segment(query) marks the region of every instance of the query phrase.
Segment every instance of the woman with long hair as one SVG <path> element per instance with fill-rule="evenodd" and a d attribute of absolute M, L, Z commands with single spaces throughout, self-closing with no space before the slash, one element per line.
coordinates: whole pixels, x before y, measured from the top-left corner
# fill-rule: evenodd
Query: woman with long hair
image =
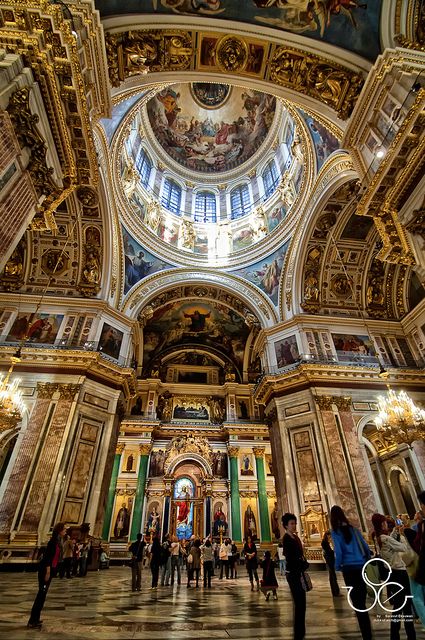
<path fill-rule="evenodd" d="M 302 581 L 303 574 L 308 568 L 308 563 L 304 556 L 304 551 L 302 542 L 296 532 L 297 524 L 297 520 L 295 515 L 291 513 L 285 513 L 282 517 L 282 524 L 285 530 L 285 533 L 282 540 L 283 546 L 283 552 L 286 559 L 286 577 L 292 596 L 294 607 L 293 620 L 294 640 L 303 640 L 306 632 L 305 626 L 306 604 L 306 592 L 303 586 Z"/>
<path fill-rule="evenodd" d="M 39 588 L 33 605 L 28 623 L 28 628 L 41 628 L 42 624 L 40 617 L 51 581 L 56 574 L 61 557 L 61 549 L 62 539 L 65 535 L 65 524 L 61 523 L 57 523 L 53 529 L 51 537 L 49 541 L 45 552 L 39 563 L 38 576 L 38 580 Z"/>
<path fill-rule="evenodd" d="M 244 553 L 246 567 L 251 585 L 251 591 L 254 591 L 254 577 L 256 582 L 258 592 L 259 588 L 259 579 L 257 571 L 258 566 L 257 549 L 255 542 L 253 540 L 251 535 L 248 535 L 245 543 L 243 549 L 243 555 Z"/>
<path fill-rule="evenodd" d="M 387 596 L 396 613 L 391 616 L 390 631 L 390 640 L 400 640 L 400 633 L 401 621 L 403 617 L 407 640 L 416 640 L 416 634 L 413 621 L 413 615 L 411 603 L 411 592 L 408 574 L 406 570 L 406 565 L 400 554 L 408 552 L 408 544 L 405 537 L 401 535 L 400 528 L 396 525 L 390 534 L 386 516 L 376 513 L 372 516 L 373 532 L 373 537 L 382 559 L 389 563 L 391 570 L 391 580 L 387 587 Z M 397 588 L 393 583 L 398 583 L 402 589 Z"/>
<path fill-rule="evenodd" d="M 160 542 L 157 534 L 153 534 L 152 538 L 152 542 L 149 549 L 150 557 L 150 565 L 152 577 L 151 589 L 157 589 L 158 583 L 159 573 L 162 555 L 162 550 Z"/>
<path fill-rule="evenodd" d="M 366 586 L 362 576 L 362 568 L 371 555 L 368 545 L 359 530 L 351 525 L 341 507 L 335 505 L 331 509 L 330 516 L 332 541 L 334 545 L 335 561 L 335 569 L 342 572 L 345 585 L 351 587 L 350 594 L 351 602 L 355 610 L 363 640 L 372 640 L 372 633 L 370 619 L 368 613 L 360 610 L 365 610 L 367 593 Z"/>

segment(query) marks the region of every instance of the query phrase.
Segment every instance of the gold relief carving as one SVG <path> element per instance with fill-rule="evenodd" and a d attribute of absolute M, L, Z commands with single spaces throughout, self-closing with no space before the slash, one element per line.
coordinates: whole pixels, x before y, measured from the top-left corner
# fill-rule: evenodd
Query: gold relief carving
<path fill-rule="evenodd" d="M 350 411 L 352 405 L 352 401 L 351 397 L 348 397 L 332 396 L 332 400 L 333 404 L 337 406 L 337 408 L 341 411 Z"/>
<path fill-rule="evenodd" d="M 363 79 L 353 72 L 329 61 L 314 55 L 305 53 L 300 50 L 289 48 L 285 46 L 279 46 L 276 50 L 270 63 L 270 71 L 271 79 L 278 84 L 308 95 L 321 101 L 333 108 L 342 119 L 347 119 L 352 112 L 363 84 Z"/>
<path fill-rule="evenodd" d="M 366 302 L 368 314 L 375 318 L 387 318 L 386 307 L 386 298 L 385 294 L 387 290 L 385 286 L 385 264 L 381 261 L 375 258 L 372 262 L 368 273 L 366 293 Z"/>
<path fill-rule="evenodd" d="M 396 292 L 396 306 L 398 315 L 402 317 L 406 314 L 408 310 L 405 305 L 405 299 L 404 295 L 406 280 L 406 276 L 408 267 L 402 265 L 399 269 Z"/>
<path fill-rule="evenodd" d="M 45 383 L 37 382 L 37 397 L 41 399 L 51 399 L 56 391 L 58 390 L 58 384 L 54 383 Z"/>
<path fill-rule="evenodd" d="M 100 247 L 92 244 L 86 244 L 84 247 L 85 261 L 80 282 L 77 288 L 85 297 L 95 296 L 100 291 L 101 269 L 101 251 Z"/>
<path fill-rule="evenodd" d="M 306 312 L 317 313 L 320 308 L 320 301 L 319 278 L 320 268 L 323 251 L 322 247 L 318 246 L 313 246 L 308 252 L 304 270 L 304 281 L 303 302 L 301 306 Z"/>
<path fill-rule="evenodd" d="M 59 275 L 66 271 L 69 267 L 69 255 L 60 249 L 50 249 L 43 254 L 41 261 L 41 267 L 45 274 L 50 275 Z"/>
<path fill-rule="evenodd" d="M 238 447 L 228 446 L 227 450 L 228 452 L 229 457 L 238 457 L 239 453 L 239 449 Z"/>
<path fill-rule="evenodd" d="M 425 239 L 425 208 L 421 208 L 413 211 L 413 216 L 411 221 L 406 225 L 406 229 L 413 235 L 418 235 Z"/>
<path fill-rule="evenodd" d="M 252 451 L 253 451 L 255 457 L 257 458 L 261 458 L 264 456 L 265 452 L 265 448 L 263 447 L 253 447 Z"/>
<path fill-rule="evenodd" d="M 77 197 L 83 206 L 89 208 L 93 208 L 97 207 L 99 202 L 98 195 L 95 189 L 89 186 L 83 186 L 77 189 Z"/>
<path fill-rule="evenodd" d="M 115 453 L 117 454 L 115 455 L 122 455 L 122 452 L 123 454 L 125 448 L 125 444 L 124 443 L 120 443 L 118 444 L 117 444 Z"/>
<path fill-rule="evenodd" d="M 194 436 L 190 434 L 187 434 L 176 437 L 167 445 L 164 466 L 164 471 L 167 473 L 173 460 L 179 455 L 189 453 L 195 453 L 199 455 L 209 463 L 211 462 L 211 447 L 207 439 L 205 438 Z"/>
<path fill-rule="evenodd" d="M 152 446 L 151 444 L 140 444 L 139 447 L 139 451 L 142 456 L 145 455 L 145 456 L 149 455 L 151 450 Z"/>
<path fill-rule="evenodd" d="M 242 71 L 246 66 L 248 59 L 248 47 L 245 41 L 234 36 L 226 36 L 217 44 L 216 59 L 219 69 L 225 72 L 233 72 Z"/>
<path fill-rule="evenodd" d="M 60 394 L 60 399 L 63 400 L 73 401 L 75 396 L 81 389 L 81 385 L 77 384 L 58 384 L 58 390 Z"/>
<path fill-rule="evenodd" d="M 143 74 L 151 72 L 178 70 L 182 71 L 190 68 L 194 51 L 192 41 L 193 37 L 191 32 L 164 30 L 152 30 L 150 31 L 131 31 L 112 34 L 107 33 L 105 38 L 110 80 L 113 86 L 117 86 L 129 76 Z"/>
<path fill-rule="evenodd" d="M 386 203 L 377 214 L 373 216 L 375 224 L 381 236 L 383 243 L 383 247 L 379 253 L 378 258 L 385 261 L 398 264 L 413 265 L 415 262 L 409 246 L 405 232 L 399 220 L 398 211 Z"/>
<path fill-rule="evenodd" d="M 267 491 L 266 494 L 268 498 L 276 498 L 277 496 L 276 497 L 276 492 L 274 491 Z"/>
<path fill-rule="evenodd" d="M 239 493 L 240 497 L 245 498 L 256 498 L 258 494 L 258 491 L 254 490 L 240 490 Z"/>
<path fill-rule="evenodd" d="M 80 391 L 81 385 L 73 384 L 49 383 L 37 382 L 37 397 L 41 399 L 51 399 L 56 392 L 59 392 L 60 396 L 60 399 L 69 400 L 73 400 L 76 393 Z"/>
<path fill-rule="evenodd" d="M 1 286 L 7 291 L 13 291 L 19 289 L 22 285 L 24 281 L 23 275 L 24 260 L 26 244 L 23 238 L 18 244 L 12 253 L 4 268 L 3 274 L 0 280 Z"/>
<path fill-rule="evenodd" d="M 314 399 L 317 404 L 321 410 L 326 411 L 332 411 L 332 408 L 333 400 L 332 396 L 314 396 Z"/>
<path fill-rule="evenodd" d="M 273 423 L 278 419 L 277 409 L 273 407 L 265 416 L 265 421 L 268 427 L 272 427 Z"/>

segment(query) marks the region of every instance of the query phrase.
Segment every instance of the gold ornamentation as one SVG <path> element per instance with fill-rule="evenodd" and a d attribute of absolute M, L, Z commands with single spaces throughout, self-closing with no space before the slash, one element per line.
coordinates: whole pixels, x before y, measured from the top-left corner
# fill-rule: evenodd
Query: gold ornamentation
<path fill-rule="evenodd" d="M 234 73 L 245 69 L 248 59 L 248 47 L 245 41 L 235 36 L 225 36 L 217 45 L 216 59 L 218 67 L 224 72 Z"/>
<path fill-rule="evenodd" d="M 306 311 L 312 313 L 318 313 L 320 306 L 320 301 L 319 278 L 320 268 L 323 251 L 322 247 L 318 246 L 313 246 L 308 252 L 304 272 L 304 289 L 303 302 L 300 306 Z"/>
<path fill-rule="evenodd" d="M 55 393 L 59 392 L 59 396 L 61 400 L 74 400 L 75 394 L 80 391 L 81 385 L 75 384 L 47 383 L 37 382 L 37 397 L 41 399 L 51 399 Z"/>
<path fill-rule="evenodd" d="M 314 399 L 316 403 L 322 411 L 332 411 L 333 397 L 331 396 L 314 396 Z"/>
<path fill-rule="evenodd" d="M 265 453 L 265 448 L 263 447 L 253 447 L 252 451 L 253 451 L 255 458 L 263 458 L 263 457 Z"/>
<path fill-rule="evenodd" d="M 418 235 L 425 239 L 425 208 L 421 208 L 413 211 L 413 216 L 406 226 L 407 230 L 414 235 Z"/>
<path fill-rule="evenodd" d="M 232 446 L 228 446 L 227 449 L 229 457 L 232 457 L 237 458 L 239 455 L 239 448 L 237 447 Z"/>
<path fill-rule="evenodd" d="M 122 455 L 122 452 L 123 454 L 125 448 L 125 444 L 124 443 L 120 443 L 118 444 L 117 444 L 115 453 L 117 454 L 115 455 Z"/>
<path fill-rule="evenodd" d="M 352 112 L 363 84 L 363 79 L 357 74 L 337 64 L 314 55 L 305 53 L 296 49 L 280 46 L 276 50 L 270 63 L 270 76 L 273 81 L 280 85 L 308 95 L 317 99 L 333 108 L 342 119 L 347 119 Z"/>
<path fill-rule="evenodd" d="M 26 244 L 23 238 L 18 244 L 12 253 L 5 266 L 3 274 L 0 281 L 2 287 L 7 291 L 13 291 L 19 289 L 22 285 L 24 281 L 23 275 L 24 277 L 23 269 Z"/>
<path fill-rule="evenodd" d="M 146 444 L 140 444 L 139 447 L 139 451 L 142 456 L 146 456 L 149 455 L 152 447 L 152 445 L 148 443 Z"/>
<path fill-rule="evenodd" d="M 97 192 L 95 189 L 89 186 L 83 186 L 77 189 L 77 197 L 84 207 L 91 208 L 97 207 L 99 203 L 99 200 Z"/>
<path fill-rule="evenodd" d="M 90 244 L 84 245 L 85 263 L 82 272 L 81 280 L 78 289 L 85 297 L 95 296 L 100 289 L 101 271 L 101 247 Z"/>
<path fill-rule="evenodd" d="M 200 456 L 210 464 L 212 453 L 211 447 L 207 439 L 202 437 L 196 436 L 189 434 L 176 437 L 167 445 L 164 466 L 164 471 L 166 475 L 170 467 L 170 466 L 177 456 L 184 454 L 194 453 Z"/>
<path fill-rule="evenodd" d="M 376 318 L 386 318 L 385 292 L 388 290 L 385 286 L 385 264 L 381 261 L 375 258 L 372 262 L 369 270 L 367 279 L 366 300 L 367 309 L 369 316 Z"/>
<path fill-rule="evenodd" d="M 387 397 L 379 396 L 378 399 L 379 415 L 374 420 L 378 430 L 382 434 L 398 444 L 406 444 L 411 445 L 415 441 L 424 439 L 425 433 L 425 410 L 421 409 L 415 405 L 411 398 L 404 391 L 400 391 L 397 395 L 388 385 Z"/>
<path fill-rule="evenodd" d="M 332 401 L 334 405 L 336 405 L 339 410 L 344 412 L 350 411 L 352 405 L 352 401 L 351 397 L 345 396 L 347 397 L 333 396 L 332 397 Z"/>
<path fill-rule="evenodd" d="M 60 249 L 50 249 L 44 253 L 42 257 L 41 264 L 42 269 L 47 275 L 51 275 L 55 274 L 59 275 L 68 269 L 69 265 L 69 255 L 65 252 Z"/>

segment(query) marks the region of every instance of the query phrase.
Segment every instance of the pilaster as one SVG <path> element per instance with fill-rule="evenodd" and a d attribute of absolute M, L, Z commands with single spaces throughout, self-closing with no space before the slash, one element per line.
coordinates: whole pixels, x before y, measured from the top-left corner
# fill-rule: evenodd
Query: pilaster
<path fill-rule="evenodd" d="M 151 443 L 149 443 L 139 445 L 140 459 L 136 493 L 133 510 L 133 517 L 131 526 L 130 539 L 135 539 L 137 535 L 141 530 L 142 515 L 147 475 L 148 464 L 151 447 Z"/>
<path fill-rule="evenodd" d="M 239 471 L 238 466 L 238 460 L 239 450 L 237 447 L 229 446 L 228 450 L 230 469 L 230 489 L 231 505 L 232 527 L 232 538 L 237 542 L 242 542 L 241 517 L 240 512 L 241 514 L 239 487 L 239 482 L 238 475 Z"/>
<path fill-rule="evenodd" d="M 265 447 L 254 447 L 253 452 L 255 457 L 256 465 L 258 489 L 258 495 L 260 515 L 261 531 L 261 540 L 264 542 L 271 542 L 271 533 L 266 484 L 264 461 Z"/>
<path fill-rule="evenodd" d="M 115 497 L 115 493 L 121 458 L 124 448 L 124 444 L 118 444 L 116 449 L 110 483 L 109 488 L 107 501 L 104 518 L 102 537 L 103 540 L 109 540 L 109 535 L 114 502 Z"/>

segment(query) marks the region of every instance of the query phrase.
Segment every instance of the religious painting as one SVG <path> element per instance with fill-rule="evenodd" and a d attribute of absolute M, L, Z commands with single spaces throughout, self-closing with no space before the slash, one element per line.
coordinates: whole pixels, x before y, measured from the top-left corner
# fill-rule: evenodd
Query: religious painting
<path fill-rule="evenodd" d="M 240 476 L 254 476 L 253 457 L 252 453 L 242 452 L 240 459 Z"/>
<path fill-rule="evenodd" d="M 169 156 L 185 168 L 206 173 L 224 172 L 238 167 L 254 154 L 266 138 L 274 118 L 276 103 L 276 97 L 254 90 L 233 86 L 224 91 L 218 91 L 215 84 L 201 83 L 194 84 L 185 83 L 172 85 L 158 92 L 146 105 L 149 121 L 153 132 L 159 143 Z M 201 84 L 204 90 L 198 90 Z"/>
<path fill-rule="evenodd" d="M 211 461 L 212 472 L 215 477 L 226 478 L 228 477 L 228 461 L 227 454 L 224 452 L 217 451 L 212 453 L 212 463 Z"/>
<path fill-rule="evenodd" d="M 320 495 L 312 449 L 310 447 L 302 450 L 297 450 L 296 454 L 298 463 L 300 489 L 302 493 L 304 502 L 312 502 L 320 500 Z"/>
<path fill-rule="evenodd" d="M 206 25 L 209 17 L 221 20 L 241 21 L 255 25 L 259 29 L 263 26 L 276 30 L 280 36 L 282 31 L 292 33 L 324 42 L 353 52 L 373 62 L 381 51 L 379 33 L 381 0 L 370 0 L 366 3 L 355 0 L 325 0 L 313 3 L 309 0 L 252 0 L 242 4 L 236 0 L 210 0 L 203 2 L 194 2 L 190 0 L 126 0 L 125 9 L 126 14 L 158 14 L 158 21 L 162 14 L 204 16 Z M 209 37 L 206 33 L 201 44 L 200 56 L 205 66 L 215 66 L 215 49 L 219 37 Z M 110 0 L 99 5 L 102 17 L 113 16 L 122 13 L 122 4 L 117 0 Z"/>
<path fill-rule="evenodd" d="M 267 454 L 265 455 L 266 467 L 266 475 L 271 476 L 273 476 L 274 475 L 273 470 L 273 465 L 272 456 L 271 454 Z"/>
<path fill-rule="evenodd" d="M 6 339 L 6 342 L 18 342 L 24 340 L 30 343 L 54 344 L 56 338 L 64 316 L 58 314 L 19 312 L 12 326 Z"/>
<path fill-rule="evenodd" d="M 199 51 L 199 59 L 198 63 L 199 67 L 206 67 L 208 68 L 213 67 L 217 67 L 216 54 L 216 46 L 219 39 L 218 37 L 207 36 L 202 37 L 201 45 Z"/>
<path fill-rule="evenodd" d="M 245 248 L 249 246 L 253 243 L 253 235 L 252 228 L 248 225 L 243 227 L 236 230 L 233 234 L 233 251 L 237 251 Z"/>
<path fill-rule="evenodd" d="M 354 361 L 363 356 L 375 356 L 375 350 L 372 342 L 369 336 L 360 335 L 362 336 L 347 334 L 335 334 L 331 333 L 332 337 L 337 354 L 339 360 L 350 361 Z"/>
<path fill-rule="evenodd" d="M 300 358 L 296 337 L 294 334 L 278 341 L 274 343 L 275 352 L 276 356 L 277 364 L 279 368 L 292 364 L 296 363 Z"/>
<path fill-rule="evenodd" d="M 195 496 L 195 489 L 193 481 L 187 477 L 182 477 L 177 479 L 174 485 L 174 491 L 173 496 L 176 509 L 176 535 L 179 540 L 185 539 L 188 540 L 191 536 L 193 532 L 193 510 L 194 512 L 193 499 Z"/>
<path fill-rule="evenodd" d="M 121 470 L 123 472 L 132 474 L 136 473 L 137 458 L 137 454 L 133 451 L 126 451 L 123 458 Z"/>
<path fill-rule="evenodd" d="M 194 253 L 198 253 L 200 254 L 207 255 L 208 253 L 208 235 L 205 233 L 200 232 L 196 232 L 196 236 L 194 241 L 194 245 L 193 249 Z"/>
<path fill-rule="evenodd" d="M 150 502 L 147 508 L 146 515 L 146 521 L 145 534 L 151 536 L 155 534 L 159 535 L 161 531 L 161 514 L 160 516 L 161 509 L 159 501 L 155 500 Z"/>
<path fill-rule="evenodd" d="M 277 306 L 278 302 L 279 286 L 280 278 L 288 245 L 288 241 L 282 247 L 266 258 L 248 267 L 231 272 L 246 279 L 258 287 L 269 296 L 273 303 Z"/>
<path fill-rule="evenodd" d="M 299 110 L 307 125 L 314 145 L 317 162 L 317 170 L 319 171 L 324 162 L 332 153 L 340 148 L 340 142 L 325 126 L 301 110 Z"/>
<path fill-rule="evenodd" d="M 178 371 L 178 382 L 194 384 L 208 384 L 208 379 L 207 372 L 199 371 Z"/>
<path fill-rule="evenodd" d="M 270 517 L 270 526 L 273 538 L 278 541 L 281 537 L 282 532 L 281 531 L 279 510 L 277 501 L 273 498 L 269 498 L 268 502 Z"/>
<path fill-rule="evenodd" d="M 202 301 L 171 302 L 156 310 L 144 328 L 144 356 L 143 361 L 145 374 L 149 375 L 153 362 L 161 359 L 161 354 L 173 347 L 195 348 L 199 346 L 210 347 L 216 352 L 220 352 L 227 362 L 231 360 L 236 371 L 240 371 L 243 364 L 245 347 L 250 330 L 241 314 L 218 302 Z"/>
<path fill-rule="evenodd" d="M 243 498 L 241 501 L 242 521 L 243 529 L 243 536 L 245 540 L 247 536 L 251 536 L 253 540 L 260 539 L 259 519 L 258 515 L 257 504 L 255 500 L 251 498 Z"/>
<path fill-rule="evenodd" d="M 159 226 L 158 233 L 159 238 L 168 244 L 173 246 L 177 246 L 178 242 L 179 234 L 179 225 L 171 221 L 167 217 L 161 221 Z"/>
<path fill-rule="evenodd" d="M 416 368 L 417 365 L 411 350 L 407 341 L 404 337 L 399 336 L 398 335 L 396 339 L 401 353 L 408 367 Z M 395 349 L 396 353 L 398 351 Z"/>
<path fill-rule="evenodd" d="M 213 524 L 212 528 L 213 536 L 220 536 L 225 537 L 228 533 L 227 510 L 225 503 L 222 501 L 218 501 L 214 503 L 213 510 Z"/>
<path fill-rule="evenodd" d="M 112 518 L 113 527 L 111 534 L 111 541 L 122 542 L 127 541 L 129 535 L 131 514 L 133 503 L 133 497 L 124 495 L 118 495 L 116 501 L 113 519 Z"/>
<path fill-rule="evenodd" d="M 120 353 L 122 341 L 124 336 L 123 332 L 113 327 L 107 323 L 104 323 L 102 329 L 100 337 L 98 346 L 98 350 L 115 359 L 118 359 Z"/>
<path fill-rule="evenodd" d="M 269 232 L 273 231 L 286 217 L 287 209 L 285 205 L 281 205 L 274 208 L 268 212 L 268 220 Z"/>
<path fill-rule="evenodd" d="M 209 420 L 209 412 L 208 407 L 200 403 L 195 406 L 189 402 L 190 403 L 180 403 L 174 406 L 173 413 L 173 418 L 180 420 Z"/>
<path fill-rule="evenodd" d="M 365 240 L 369 232 L 374 225 L 373 218 L 365 216 L 360 216 L 353 213 L 346 224 L 341 234 L 341 238 L 346 239 Z"/>
<path fill-rule="evenodd" d="M 164 450 L 160 449 L 159 450 L 155 450 L 151 452 L 150 458 L 149 475 L 151 477 L 159 477 L 164 475 L 164 468 L 166 453 Z"/>
<path fill-rule="evenodd" d="M 147 276 L 162 270 L 171 268 L 174 266 L 164 262 L 149 252 L 128 233 L 126 229 L 122 226 L 125 262 L 125 277 L 124 292 L 125 294 L 137 283 Z"/>

